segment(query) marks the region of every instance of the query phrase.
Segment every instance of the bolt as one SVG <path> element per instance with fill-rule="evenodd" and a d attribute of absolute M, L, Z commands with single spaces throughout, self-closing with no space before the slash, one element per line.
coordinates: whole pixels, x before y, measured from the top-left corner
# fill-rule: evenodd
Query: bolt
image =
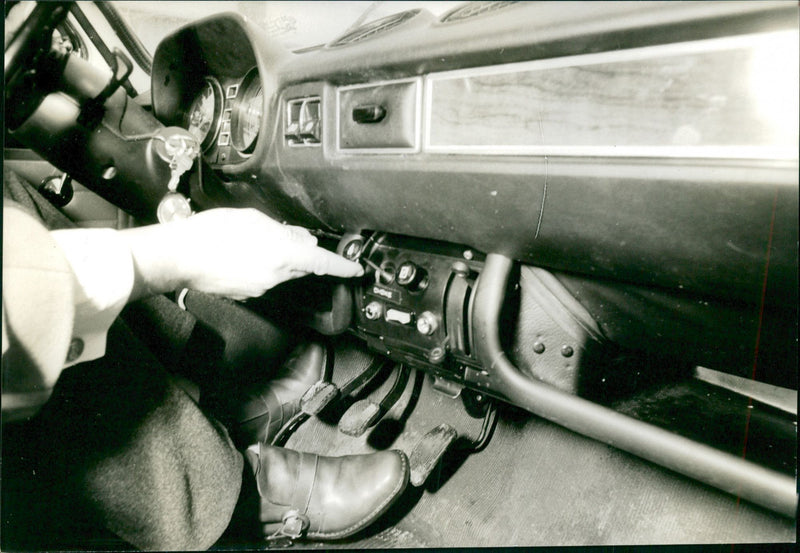
<path fill-rule="evenodd" d="M 537 342 L 533 344 L 533 349 L 536 354 L 540 354 L 544 353 L 545 349 L 545 345 L 541 342 Z"/>
<path fill-rule="evenodd" d="M 429 353 L 428 358 L 431 363 L 439 363 L 444 359 L 445 353 L 444 349 L 438 346 L 431 349 Z"/>
<path fill-rule="evenodd" d="M 452 264 L 452 269 L 455 274 L 466 277 L 469 273 L 469 268 L 467 264 L 461 261 L 457 261 Z"/>
<path fill-rule="evenodd" d="M 562 356 L 566 357 L 570 357 L 573 355 L 574 351 L 572 347 L 567 345 L 563 345 L 565 346 L 562 346 L 561 351 Z"/>

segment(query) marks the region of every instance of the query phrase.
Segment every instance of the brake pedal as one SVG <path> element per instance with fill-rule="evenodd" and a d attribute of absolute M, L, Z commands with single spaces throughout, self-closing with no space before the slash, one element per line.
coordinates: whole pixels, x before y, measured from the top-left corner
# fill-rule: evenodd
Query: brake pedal
<path fill-rule="evenodd" d="M 389 391 L 379 403 L 368 399 L 364 399 L 356 402 L 347 410 L 340 420 L 338 425 L 339 431 L 349 436 L 359 437 L 381 420 L 401 397 L 409 380 L 409 372 L 402 364 L 398 370 L 394 383 Z"/>
<path fill-rule="evenodd" d="M 326 362 L 326 374 L 324 379 L 317 382 L 305 392 L 300 400 L 300 411 L 281 429 L 273 440 L 271 445 L 284 446 L 293 432 L 302 424 L 311 417 L 319 414 L 329 405 L 338 399 L 346 397 L 354 391 L 370 382 L 380 371 L 385 365 L 385 359 L 374 358 L 372 363 L 340 388 L 329 381 L 332 372 L 328 366 L 333 364 Z M 330 348 L 327 359 L 332 360 L 333 354 Z"/>
<path fill-rule="evenodd" d="M 369 427 L 373 426 L 381 418 L 381 412 L 380 405 L 369 399 L 364 399 L 356 402 L 347 410 L 338 423 L 338 427 L 339 431 L 349 436 L 356 437 L 363 435 Z"/>
<path fill-rule="evenodd" d="M 449 448 L 458 436 L 457 431 L 451 426 L 445 423 L 430 430 L 414 447 L 409 457 L 410 469 L 410 482 L 415 488 L 423 485 Z"/>

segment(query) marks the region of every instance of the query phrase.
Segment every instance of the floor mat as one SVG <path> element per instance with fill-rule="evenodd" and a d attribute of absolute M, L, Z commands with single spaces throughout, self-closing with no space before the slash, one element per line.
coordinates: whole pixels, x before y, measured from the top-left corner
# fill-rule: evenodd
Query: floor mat
<path fill-rule="evenodd" d="M 397 505 L 375 525 L 350 540 L 331 544 L 307 543 L 295 547 L 332 549 L 584 545 L 679 544 L 795 542 L 796 521 L 787 519 L 575 433 L 509 406 L 501 407 L 494 436 L 485 451 L 468 456 L 448 455 L 423 488 L 409 488 Z M 482 420 L 468 416 L 461 402 L 432 389 L 431 377 L 420 373 L 413 376 L 399 402 L 389 412 L 382 422 L 357 439 L 339 432 L 336 423 L 347 405 L 327 410 L 304 424 L 291 438 L 286 447 L 327 455 L 339 455 L 394 448 L 410 454 L 421 436 L 443 422 L 455 427 L 462 440 L 474 440 L 480 432 Z M 338 349 L 334 380 L 343 383 L 358 364 L 363 366 L 365 354 L 350 344 Z M 391 385 L 391 377 L 372 387 L 354 399 L 383 397 Z"/>

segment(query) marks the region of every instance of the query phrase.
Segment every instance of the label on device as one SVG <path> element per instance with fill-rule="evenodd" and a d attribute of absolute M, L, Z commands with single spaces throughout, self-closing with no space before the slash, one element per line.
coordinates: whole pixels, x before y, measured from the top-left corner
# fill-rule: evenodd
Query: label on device
<path fill-rule="evenodd" d="M 396 303 L 400 303 L 402 298 L 400 292 L 398 291 L 383 287 L 379 285 L 373 285 L 370 292 L 371 294 L 385 299 Z"/>

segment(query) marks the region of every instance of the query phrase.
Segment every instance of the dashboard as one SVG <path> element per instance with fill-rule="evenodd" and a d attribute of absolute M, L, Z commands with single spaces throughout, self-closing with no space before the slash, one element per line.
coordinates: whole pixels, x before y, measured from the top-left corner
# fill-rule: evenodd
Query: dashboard
<path fill-rule="evenodd" d="M 263 91 L 257 68 L 252 68 L 242 79 L 226 79 L 223 84 L 214 76 L 206 76 L 200 90 L 186 111 L 184 127 L 198 139 L 206 159 L 212 159 L 221 163 L 242 159 L 252 153 L 255 147 L 261 125 L 263 106 Z"/>
<path fill-rule="evenodd" d="M 438 18 L 422 9 L 371 22 L 331 43 L 297 53 L 286 51 L 263 31 L 236 14 L 217 15 L 182 28 L 162 41 L 153 58 L 152 111 L 164 124 L 185 127 L 202 142 L 207 178 L 192 181 L 190 195 L 197 206 L 253 206 L 284 222 L 302 225 L 344 247 L 348 235 L 370 243 L 367 259 L 377 267 L 377 276 L 355 289 L 355 316 L 343 319 L 380 351 L 440 371 L 438 348 L 449 343 L 450 377 L 480 379 L 480 365 L 470 351 L 470 330 L 457 321 L 469 318 L 470 292 L 481 273 L 481 257 L 492 252 L 555 273 L 569 295 L 580 297 L 599 321 L 627 316 L 607 313 L 606 291 L 625 289 L 624 297 L 657 294 L 666 311 L 703 311 L 719 327 L 720 313 L 729 313 L 728 332 L 715 333 L 712 347 L 702 331 L 693 339 L 709 359 L 743 375 L 749 368 L 734 354 L 721 361 L 717 351 L 741 338 L 736 325 L 761 302 L 780 314 L 797 304 L 798 148 L 793 99 L 797 97 L 796 8 L 783 3 L 603 3 L 576 3 L 567 11 L 552 3 L 498 3 L 490 10 L 456 10 Z M 636 347 L 647 341 L 634 330 L 607 322 L 602 331 Z M 668 336 L 672 320 L 661 313 L 655 334 Z M 559 355 L 559 362 L 572 371 L 579 355 Z M 421 290 L 420 282 L 402 283 L 412 271 L 427 275 Z M 555 351 L 579 351 L 564 338 Z M 588 318 L 576 307 L 574 320 Z"/>
<path fill-rule="evenodd" d="M 199 204 L 258 202 L 278 219 L 335 232 L 376 229 L 470 245 L 480 251 L 497 251 L 527 262 L 609 278 L 714 293 L 723 283 L 733 295 L 747 299 L 760 291 L 762 269 L 750 261 L 763 250 L 764 217 L 769 217 L 774 193 L 778 195 L 770 285 L 794 290 L 795 226 L 787 221 L 796 214 L 796 134 L 782 114 L 764 114 L 764 100 L 741 73 L 757 66 L 766 80 L 765 57 L 797 37 L 785 5 L 723 4 L 714 9 L 660 4 L 613 5 L 601 31 L 586 36 L 584 26 L 592 6 L 578 4 L 570 17 L 523 3 L 464 20 L 439 21 L 416 11 L 397 24 L 357 42 L 327 46 L 300 54 L 288 53 L 235 13 L 217 16 L 182 29 L 162 42 L 154 58 L 153 103 L 156 116 L 164 122 L 189 128 L 204 140 L 205 159 L 224 184 L 194 193 Z M 530 33 L 532 22 L 539 31 L 559 22 L 558 31 Z M 689 29 L 679 23 L 691 16 L 698 22 Z"/>
<path fill-rule="evenodd" d="M 365 266 L 364 277 L 344 280 L 308 275 L 242 303 L 244 308 L 303 336 L 355 334 L 357 346 L 433 376 L 433 387 L 452 396 L 500 400 L 701 481 L 784 514 L 797 515 L 792 451 L 774 462 L 781 475 L 765 472 L 736 456 L 722 455 L 616 410 L 627 399 L 701 374 L 748 398 L 743 425 L 755 435 L 759 420 L 748 412 L 756 401 L 796 416 L 788 400 L 797 389 L 798 255 L 798 7 L 786 2 L 570 2 L 470 2 L 438 17 L 420 8 L 367 22 L 326 44 L 292 53 L 240 14 L 219 14 L 184 26 L 162 40 L 152 60 L 152 104 L 131 99 L 88 62 L 64 54 L 60 89 L 52 93 L 50 76 L 29 82 L 41 104 L 12 132 L 91 189 L 145 223 L 165 198 L 179 196 L 184 208 L 252 207 L 283 223 L 306 226 L 321 245 Z M 691 412 L 702 428 L 714 409 L 705 398 L 687 408 L 677 397 L 669 407 Z M 201 163 L 180 174 L 186 155 L 186 131 L 201 143 Z M 796 421 L 782 420 L 780 435 L 796 435 Z M 163 195 L 166 181 L 183 195 Z M 260 236 L 240 236 L 252 246 Z"/>

